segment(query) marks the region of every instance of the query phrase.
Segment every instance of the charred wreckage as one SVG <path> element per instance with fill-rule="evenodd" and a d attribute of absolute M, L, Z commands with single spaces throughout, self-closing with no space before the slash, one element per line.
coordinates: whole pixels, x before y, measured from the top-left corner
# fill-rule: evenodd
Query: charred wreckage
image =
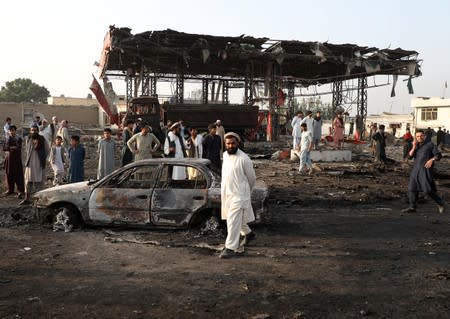
<path fill-rule="evenodd" d="M 367 78 L 376 75 L 385 75 L 392 76 L 392 88 L 391 95 L 395 95 L 395 87 L 399 76 L 407 76 L 409 93 L 413 92 L 412 79 L 421 75 L 418 52 L 400 49 L 382 49 L 351 44 L 336 44 L 316 42 L 304 42 L 293 40 L 274 40 L 243 35 L 234 37 L 184 33 L 173 30 L 154 31 L 132 34 L 131 29 L 111 26 L 104 39 L 102 54 L 98 63 L 100 76 L 107 85 L 110 78 L 123 78 L 126 83 L 126 98 L 129 108 L 128 114 L 136 113 L 131 107 L 133 98 L 141 96 L 158 96 L 157 87 L 158 80 L 174 83 L 174 96 L 163 105 L 160 120 L 165 123 L 167 119 L 162 112 L 179 109 L 184 116 L 198 112 L 215 114 L 214 107 L 222 104 L 223 108 L 231 111 L 223 113 L 221 120 L 235 130 L 252 128 L 253 132 L 265 118 L 267 125 L 267 139 L 271 141 L 277 137 L 280 116 L 292 116 L 295 89 L 325 84 L 332 84 L 332 105 L 335 110 L 343 104 L 343 83 L 348 80 L 357 80 L 357 116 L 356 127 L 362 131 L 367 113 Z M 186 81 L 201 83 L 201 104 L 192 105 L 186 102 L 184 96 L 184 85 Z M 112 107 L 111 99 L 102 97 L 96 85 L 95 94 L 113 123 L 120 124 L 119 115 Z M 244 90 L 244 104 L 229 104 L 229 89 L 239 88 Z M 262 100 L 268 101 L 268 109 L 258 111 L 254 104 Z M 259 97 L 257 85 L 264 85 L 264 95 Z M 240 120 L 239 113 L 246 114 L 245 121 Z M 252 112 L 247 110 L 253 106 Z"/>

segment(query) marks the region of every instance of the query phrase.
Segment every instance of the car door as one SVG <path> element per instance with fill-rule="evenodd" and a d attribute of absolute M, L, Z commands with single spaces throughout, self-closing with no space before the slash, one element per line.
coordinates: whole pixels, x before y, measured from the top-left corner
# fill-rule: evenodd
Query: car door
<path fill-rule="evenodd" d="M 150 223 L 150 216 L 149 212 L 151 196 L 159 167 L 157 164 L 133 167 L 113 176 L 94 189 L 89 200 L 89 216 L 94 224 L 139 225 L 145 225 Z"/>
<path fill-rule="evenodd" d="M 208 202 L 208 187 L 207 176 L 201 171 L 196 169 L 198 173 L 195 177 L 188 178 L 181 180 L 173 180 L 171 177 L 171 164 L 165 164 L 158 183 L 155 188 L 152 194 L 151 207 L 151 222 L 155 225 L 179 227 L 184 227 L 188 226 L 193 216 L 200 211 L 205 208 Z M 184 169 L 195 169 L 188 165 Z"/>

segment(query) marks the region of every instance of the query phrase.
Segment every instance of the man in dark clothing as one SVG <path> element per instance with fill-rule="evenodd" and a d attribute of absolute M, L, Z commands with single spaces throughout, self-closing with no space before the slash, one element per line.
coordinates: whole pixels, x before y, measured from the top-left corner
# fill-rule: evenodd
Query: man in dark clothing
<path fill-rule="evenodd" d="M 415 212 L 419 192 L 424 192 L 438 204 L 438 209 L 440 213 L 443 213 L 445 209 L 443 200 L 437 194 L 436 186 L 433 177 L 433 171 L 434 161 L 439 161 L 442 156 L 435 145 L 431 142 L 426 142 L 425 134 L 421 129 L 415 132 L 415 139 L 413 143 L 413 147 L 409 153 L 409 157 L 411 158 L 415 157 L 414 167 L 411 172 L 408 189 L 409 201 L 409 207 L 401 211 L 404 212 Z"/>
<path fill-rule="evenodd" d="M 216 133 L 216 125 L 211 123 L 208 127 L 209 133 L 203 139 L 202 145 L 203 147 L 203 155 L 202 153 L 203 158 L 208 158 L 211 162 L 211 168 L 217 172 L 221 172 L 221 159 L 220 154 L 222 146 L 222 142 L 220 137 Z"/>
<path fill-rule="evenodd" d="M 430 128 L 432 127 L 428 127 L 426 131 L 424 132 L 425 136 L 425 143 L 431 142 L 431 140 L 435 133 L 433 129 Z"/>
<path fill-rule="evenodd" d="M 4 164 L 4 168 L 6 173 L 8 189 L 5 193 L 5 195 L 9 195 L 14 194 L 14 186 L 17 185 L 18 197 L 21 198 L 24 193 L 24 178 L 22 160 L 21 156 L 22 144 L 22 138 L 16 135 L 16 126 L 10 124 L 9 128 L 9 132 L 8 136 L 4 145 L 5 157 Z"/>
<path fill-rule="evenodd" d="M 386 133 L 384 132 L 385 126 L 383 125 L 379 125 L 379 129 L 372 137 L 373 141 L 374 139 L 376 143 L 375 154 L 375 159 L 377 162 L 381 162 L 386 163 L 387 159 L 385 151 L 386 141 Z"/>
<path fill-rule="evenodd" d="M 439 127 L 437 132 L 437 136 L 436 145 L 438 146 L 444 142 L 445 137 L 445 133 L 442 129 L 441 131 L 441 127 Z"/>

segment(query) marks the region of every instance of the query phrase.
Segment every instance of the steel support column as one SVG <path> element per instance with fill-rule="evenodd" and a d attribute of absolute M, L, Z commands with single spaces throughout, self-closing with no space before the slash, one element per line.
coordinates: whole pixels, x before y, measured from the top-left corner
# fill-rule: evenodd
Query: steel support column
<path fill-rule="evenodd" d="M 333 81 L 332 92 L 333 96 L 332 97 L 332 109 L 334 115 L 336 112 L 337 107 L 341 106 L 343 101 L 342 92 L 342 81 L 335 81 L 334 83 Z"/>
<path fill-rule="evenodd" d="M 229 104 L 229 82 L 227 80 L 223 80 L 222 87 L 222 104 Z"/>
<path fill-rule="evenodd" d="M 357 110 L 356 121 L 356 127 L 361 134 L 364 130 L 366 117 L 367 117 L 367 78 L 365 77 L 360 77 L 362 78 L 358 78 Z"/>
<path fill-rule="evenodd" d="M 151 96 L 156 96 L 157 94 L 157 78 L 156 76 L 152 76 L 151 75 L 150 80 L 149 92 Z"/>
<path fill-rule="evenodd" d="M 150 89 L 149 90 L 150 76 L 147 74 L 145 74 L 143 78 L 142 85 L 142 95 L 147 96 L 149 95 Z"/>
<path fill-rule="evenodd" d="M 248 64 L 246 70 L 246 75 L 244 83 L 244 91 L 245 103 L 249 105 L 251 105 L 254 103 L 253 90 L 254 83 L 253 78 L 253 64 Z"/>
<path fill-rule="evenodd" d="M 131 104 L 131 100 L 133 97 L 133 81 L 134 83 L 133 77 L 129 74 L 132 72 L 128 72 L 128 73 L 125 79 L 126 83 L 126 98 L 127 106 L 129 107 Z"/>
<path fill-rule="evenodd" d="M 183 74 L 177 74 L 176 81 L 176 103 L 178 104 L 182 104 L 184 101 L 184 78 Z"/>
<path fill-rule="evenodd" d="M 293 117 L 295 112 L 294 107 L 294 102 L 295 88 L 295 84 L 291 82 L 289 82 L 287 87 L 288 89 L 287 95 L 288 101 L 287 106 L 288 104 L 289 115 L 291 118 Z"/>
<path fill-rule="evenodd" d="M 202 82 L 202 103 L 204 104 L 208 104 L 209 90 L 209 81 L 207 79 L 203 79 Z"/>

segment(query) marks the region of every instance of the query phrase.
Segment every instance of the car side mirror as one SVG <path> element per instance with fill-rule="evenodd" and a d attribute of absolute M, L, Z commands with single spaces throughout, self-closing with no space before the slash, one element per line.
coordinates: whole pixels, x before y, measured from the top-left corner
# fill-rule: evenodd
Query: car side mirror
<path fill-rule="evenodd" d="M 89 178 L 88 181 L 88 185 L 90 185 L 94 184 L 97 180 L 95 179 Z"/>

